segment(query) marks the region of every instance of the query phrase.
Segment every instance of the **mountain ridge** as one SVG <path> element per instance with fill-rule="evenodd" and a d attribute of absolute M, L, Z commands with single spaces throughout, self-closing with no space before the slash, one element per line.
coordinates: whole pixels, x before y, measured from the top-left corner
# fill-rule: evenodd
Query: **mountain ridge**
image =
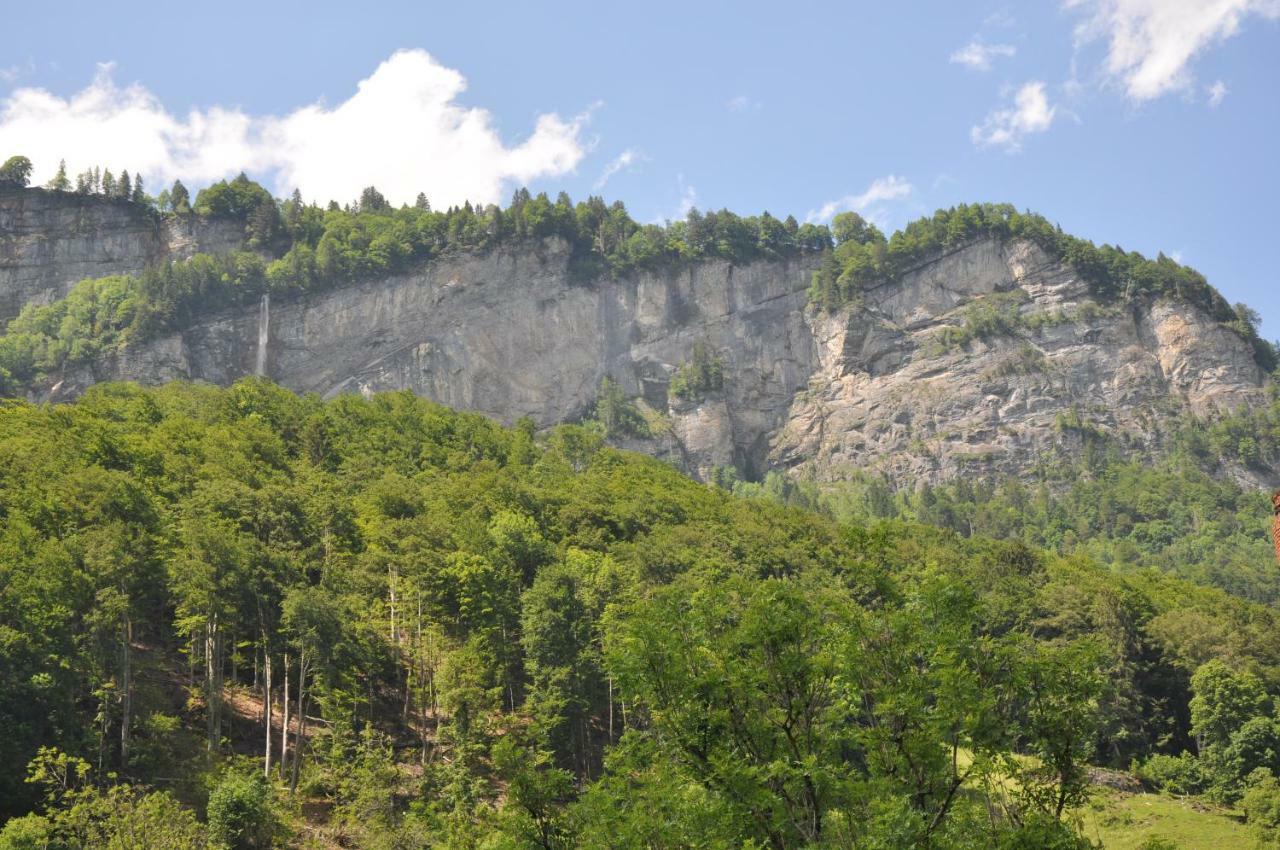
<path fill-rule="evenodd" d="M 1251 342 L 1194 302 L 1158 292 L 1110 301 L 1071 262 L 1048 252 L 1038 239 L 987 234 L 898 266 L 891 278 L 851 290 L 842 274 L 839 303 L 823 305 L 818 292 L 834 256 L 825 250 L 740 262 L 714 257 L 616 272 L 597 264 L 584 276 L 578 246 L 556 235 L 500 240 L 484 248 L 444 252 L 393 271 L 301 294 L 277 293 L 271 305 L 245 292 L 238 304 L 58 370 L 27 386 L 33 400 L 68 400 L 98 381 L 133 380 L 150 385 L 183 378 L 223 384 L 259 371 L 293 390 L 322 394 L 403 389 L 509 423 L 528 415 L 541 428 L 594 415 L 605 380 L 615 385 L 635 427 L 609 427 L 614 442 L 671 460 L 704 480 L 726 468 L 751 479 L 777 468 L 820 481 L 835 481 L 851 470 L 873 470 L 899 485 L 946 482 L 961 476 L 1024 475 L 1033 464 L 1067 462 L 1084 452 L 1083 426 L 1149 454 L 1161 453 L 1160 420 L 1183 416 L 1207 418 L 1265 403 L 1268 380 Z M 170 260 L 201 247 L 245 247 L 244 220 L 201 216 L 158 216 L 140 207 L 133 215 L 152 221 Z M 68 270 L 114 242 L 101 236 L 114 218 L 80 233 L 55 227 L 44 239 L 61 243 Z M 677 396 L 672 382 L 692 365 L 696 348 L 718 374 L 717 383 Z M 121 271 L 154 262 L 155 243 L 140 239 L 117 257 Z M 1280 482 L 1274 466 L 1231 468 L 1230 475 L 1250 487 Z M 850 248 L 884 253 L 872 235 L 863 243 L 837 244 L 835 259 Z M 73 198 L 71 206 L 118 215 L 125 204 L 90 204 Z M 56 258 L 38 263 L 45 279 L 62 279 Z M 11 263 L 0 263 L 0 288 L 15 275 Z M 33 196 L 57 208 L 60 192 Z"/>

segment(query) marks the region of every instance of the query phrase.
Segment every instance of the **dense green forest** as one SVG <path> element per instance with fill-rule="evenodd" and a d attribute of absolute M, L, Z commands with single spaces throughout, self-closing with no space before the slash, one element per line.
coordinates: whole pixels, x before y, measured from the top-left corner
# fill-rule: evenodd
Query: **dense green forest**
<path fill-rule="evenodd" d="M 1171 575 L 893 519 L 846 522 L 697 484 L 656 460 L 607 448 L 590 429 L 567 425 L 538 437 L 527 420 L 510 429 L 400 393 L 320 402 L 251 378 L 230 387 L 97 385 L 75 404 L 0 406 L 0 820 L 0 848 L 413 847 L 647 847 L 1072 848 L 1090 846 L 1078 827 L 1091 764 L 1136 771 L 1149 786 L 1241 805 L 1260 840 L 1276 838 L 1280 766 L 1280 629 L 1272 607 Z"/>
<path fill-rule="evenodd" d="M 742 217 L 727 210 L 703 213 L 693 208 L 685 219 L 660 225 L 636 223 L 622 204 L 593 196 L 575 205 L 563 191 L 556 199 L 519 189 L 507 207 L 469 204 L 436 212 L 423 194 L 414 206 L 392 207 L 373 186 L 346 206 L 306 204 L 299 193 L 282 202 L 244 175 L 201 189 L 193 203 L 180 181 L 155 200 L 139 191 L 104 190 L 98 170 L 83 175 L 76 190 L 142 206 L 156 215 L 222 217 L 244 223 L 244 251 L 159 265 L 134 276 L 113 276 L 80 282 L 65 298 L 48 305 L 29 305 L 0 338 L 0 391 L 12 393 L 34 380 L 129 344 L 185 327 L 213 311 L 253 303 L 263 293 L 298 294 L 407 271 L 417 263 L 452 252 L 488 250 L 517 241 L 559 238 L 569 247 L 572 275 L 581 282 L 712 258 L 739 264 L 812 255 L 818 263 L 810 293 L 815 303 L 830 309 L 857 299 L 864 289 L 887 281 L 916 265 L 981 237 L 1030 239 L 1055 257 L 1070 261 L 1089 282 L 1095 297 L 1105 304 L 1163 295 L 1188 300 L 1249 341 L 1260 365 L 1269 372 L 1278 365 L 1274 346 L 1258 337 L 1256 314 L 1244 305 L 1231 306 L 1200 274 L 1162 255 L 1152 261 L 1137 253 L 1069 236 L 1038 214 L 1020 212 L 1007 203 L 962 205 L 913 222 L 888 238 L 854 212 L 837 214 L 830 227 L 769 215 Z M 72 191 L 55 180 L 48 191 Z"/>

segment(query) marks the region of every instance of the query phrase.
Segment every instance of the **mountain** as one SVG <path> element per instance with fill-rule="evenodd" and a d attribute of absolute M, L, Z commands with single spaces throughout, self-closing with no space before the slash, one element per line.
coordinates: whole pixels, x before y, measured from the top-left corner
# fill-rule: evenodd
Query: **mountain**
<path fill-rule="evenodd" d="M 43 191 L 5 192 L 0 269 L 18 312 L 0 338 L 0 396 L 0 410 L 0 848 L 443 847 L 1053 847 L 1168 847 L 1167 834 L 1219 847 L 1280 835 L 1280 632 L 1265 483 L 1280 457 L 1280 409 L 1269 377 L 1277 352 L 1257 337 L 1249 310 L 1232 307 L 1192 269 L 1069 238 L 1042 218 L 997 205 L 958 206 L 887 237 L 853 214 L 825 226 L 715 212 L 660 227 L 635 224 L 621 206 L 517 194 L 509 208 L 391 209 L 368 189 L 355 211 L 278 202 L 245 177 L 204 190 L 189 213 Z M 658 455 L 720 485 L 704 486 L 665 463 L 618 446 Z"/>
<path fill-rule="evenodd" d="M 149 385 L 187 378 L 225 385 L 258 371 L 290 389 L 322 395 L 400 389 L 509 423 L 529 416 L 539 428 L 592 416 L 604 381 L 634 425 L 608 428 L 615 443 L 668 459 L 703 479 L 726 473 L 756 480 L 775 468 L 823 483 L 871 472 L 899 486 L 1011 475 L 1079 460 L 1092 439 L 1105 438 L 1141 456 L 1159 457 L 1175 423 L 1249 410 L 1267 402 L 1268 377 L 1251 339 L 1212 310 L 1215 303 L 1161 291 L 1107 298 L 1071 260 L 1022 235 L 979 233 L 920 255 L 833 306 L 817 304 L 815 277 L 831 259 L 827 250 L 733 260 L 714 256 L 622 270 L 580 264 L 580 248 L 561 235 L 513 237 L 435 255 L 308 292 L 238 293 L 234 305 L 194 311 L 189 321 L 123 340 L 88 357 L 66 360 L 26 385 L 31 399 L 71 400 L 99 381 L 130 380 Z M 8 305 L 46 302 L 68 293 L 83 275 L 130 274 L 166 261 L 245 248 L 245 221 L 219 216 L 160 216 L 138 205 L 36 190 L 0 194 L 0 288 Z M 1249 487 L 1280 483 L 1276 465 L 1231 465 L 1227 473 Z"/>

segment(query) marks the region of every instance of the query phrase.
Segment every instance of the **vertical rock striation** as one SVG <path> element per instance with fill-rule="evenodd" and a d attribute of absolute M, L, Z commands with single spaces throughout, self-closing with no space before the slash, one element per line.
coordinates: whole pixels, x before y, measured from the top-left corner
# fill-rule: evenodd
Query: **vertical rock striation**
<path fill-rule="evenodd" d="M 737 265 L 717 261 L 582 283 L 569 274 L 570 247 L 556 240 L 507 245 L 490 252 L 443 257 L 415 271 L 334 290 L 223 315 L 68 372 L 41 397 L 69 399 L 96 381 L 126 379 L 150 384 L 190 378 L 222 384 L 263 371 L 285 387 L 324 395 L 402 389 L 508 422 L 527 415 L 544 427 L 588 414 L 605 375 L 650 412 L 653 437 L 625 443 L 673 460 L 702 477 L 723 465 L 753 476 L 778 467 L 824 481 L 867 470 L 906 483 L 1019 472 L 1081 451 L 1088 428 L 1111 433 L 1158 453 L 1167 417 L 1184 413 L 1205 416 L 1265 401 L 1264 377 L 1244 340 L 1187 303 L 1163 299 L 1124 304 L 1098 304 L 1074 270 L 1027 242 L 984 239 L 949 253 L 862 294 L 858 302 L 828 314 L 810 306 L 806 292 L 816 258 Z M 723 363 L 724 387 L 684 400 L 669 393 L 670 381 L 699 343 Z M 977 318 L 998 315 L 994 328 Z"/>
<path fill-rule="evenodd" d="M 77 282 L 89 278 L 138 273 L 147 266 L 170 258 L 183 259 L 197 252 L 216 253 L 238 250 L 243 240 L 243 222 L 187 216 L 181 219 L 164 219 L 143 206 L 99 196 L 26 189 L 0 191 L 0 324 L 7 323 L 27 304 L 45 304 L 65 296 Z"/>

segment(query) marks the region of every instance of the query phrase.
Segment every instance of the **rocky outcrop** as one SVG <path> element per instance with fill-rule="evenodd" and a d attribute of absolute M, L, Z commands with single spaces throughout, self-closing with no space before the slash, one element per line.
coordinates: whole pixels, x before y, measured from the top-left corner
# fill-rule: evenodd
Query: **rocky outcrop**
<path fill-rule="evenodd" d="M 29 190 L 0 190 L 0 325 L 14 317 L 27 303 L 44 304 L 64 296 L 82 279 L 140 272 L 146 266 L 170 258 L 181 259 L 198 252 L 218 253 L 237 249 L 243 240 L 243 222 L 189 216 L 179 220 L 162 218 L 143 206 L 96 196 Z"/>
<path fill-rule="evenodd" d="M 811 375 L 812 336 L 803 314 L 811 266 L 801 261 L 756 264 L 740 269 L 725 263 L 705 263 L 680 270 L 578 284 L 570 279 L 568 245 L 554 240 L 437 260 L 408 275 L 391 277 L 291 301 L 276 299 L 270 306 L 265 374 L 291 389 L 324 395 L 405 388 L 453 407 L 477 411 L 509 423 L 525 415 L 545 426 L 589 413 L 602 378 L 612 376 L 629 395 L 645 400 L 673 426 L 647 448 L 705 471 L 721 463 L 761 470 L 768 451 L 768 436 Z M 183 332 L 128 349 L 105 360 L 66 373 L 47 390 L 47 398 L 68 399 L 100 380 L 128 379 L 153 384 L 183 377 L 224 384 L 255 371 L 260 314 L 256 311 L 224 314 Z M 672 374 L 699 340 L 721 355 L 734 377 L 714 401 L 668 406 L 667 385 Z"/>
<path fill-rule="evenodd" d="M 1099 305 L 1073 269 L 1026 242 L 985 239 L 933 258 L 898 278 L 864 291 L 857 302 L 828 314 L 809 305 L 806 292 L 817 258 L 735 265 L 718 261 L 583 282 L 571 274 L 569 246 L 557 240 L 507 244 L 488 253 L 446 256 L 403 274 L 214 316 L 175 334 L 130 347 L 32 388 L 33 399 L 69 400 L 97 381 L 125 379 L 151 384 L 184 378 L 224 384 L 260 372 L 293 389 L 322 395 L 402 389 L 508 422 L 527 415 L 544 427 L 589 414 L 604 376 L 615 380 L 649 420 L 649 436 L 619 438 L 620 443 L 668 458 L 704 478 L 723 465 L 755 477 L 774 467 L 825 482 L 868 471 L 905 483 L 1020 472 L 1077 454 L 1100 432 L 1159 454 L 1170 415 L 1206 416 L 1265 401 L 1264 377 L 1245 341 L 1187 302 L 1162 300 Z M 135 204 L 28 189 L 0 193 L 0 319 L 63 295 L 81 278 L 139 271 L 152 262 L 241 248 L 243 225 L 238 221 L 162 218 Z M 694 356 L 695 347 L 721 361 L 723 384 L 678 398 L 668 390 L 674 374 Z M 1239 473 L 1262 486 L 1280 484 L 1280 476 L 1257 470 Z"/>
<path fill-rule="evenodd" d="M 829 315 L 807 312 L 819 355 L 810 382 L 787 412 L 786 422 L 773 439 L 770 461 L 825 481 L 842 477 L 853 469 L 881 473 L 898 482 L 950 480 L 960 476 L 1023 472 L 1037 463 L 1052 463 L 1078 452 L 1090 434 L 1104 431 L 1158 454 L 1168 417 L 1186 412 L 1203 417 L 1264 401 L 1264 376 L 1245 341 L 1187 303 L 1168 300 L 1103 306 L 1091 300 L 1086 283 L 1068 266 L 1051 259 L 1032 243 L 985 240 L 940 258 L 894 282 L 865 293 L 862 305 Z M 991 316 L 998 317 L 995 331 L 974 336 L 973 327 L 992 326 Z"/>
<path fill-rule="evenodd" d="M 581 283 L 570 274 L 568 245 L 554 240 L 438 259 L 415 271 L 289 301 L 277 298 L 264 318 L 259 309 L 228 313 L 68 373 L 42 393 L 49 399 L 71 398 L 96 381 L 126 379 L 153 384 L 184 377 L 224 384 L 255 371 L 261 329 L 267 341 L 263 372 L 288 388 L 323 395 L 403 389 L 507 422 L 527 415 L 544 427 L 589 413 L 602 378 L 609 375 L 647 412 L 653 436 L 625 443 L 668 458 L 701 476 L 728 464 L 753 477 L 778 466 L 823 481 L 860 471 L 879 472 L 902 483 L 1017 472 L 1079 452 L 1093 432 L 1107 432 L 1158 452 L 1164 422 L 1172 414 L 1206 415 L 1264 401 L 1264 377 L 1243 340 L 1187 303 L 1161 300 L 1117 306 L 1096 304 L 1075 271 L 1027 242 L 980 241 L 934 259 L 894 281 L 865 291 L 859 302 L 828 314 L 809 306 L 806 291 L 816 259 L 762 262 L 739 267 L 718 261 Z M 699 397 L 678 400 L 668 392 L 670 381 L 699 343 L 723 363 L 724 385 Z"/>

